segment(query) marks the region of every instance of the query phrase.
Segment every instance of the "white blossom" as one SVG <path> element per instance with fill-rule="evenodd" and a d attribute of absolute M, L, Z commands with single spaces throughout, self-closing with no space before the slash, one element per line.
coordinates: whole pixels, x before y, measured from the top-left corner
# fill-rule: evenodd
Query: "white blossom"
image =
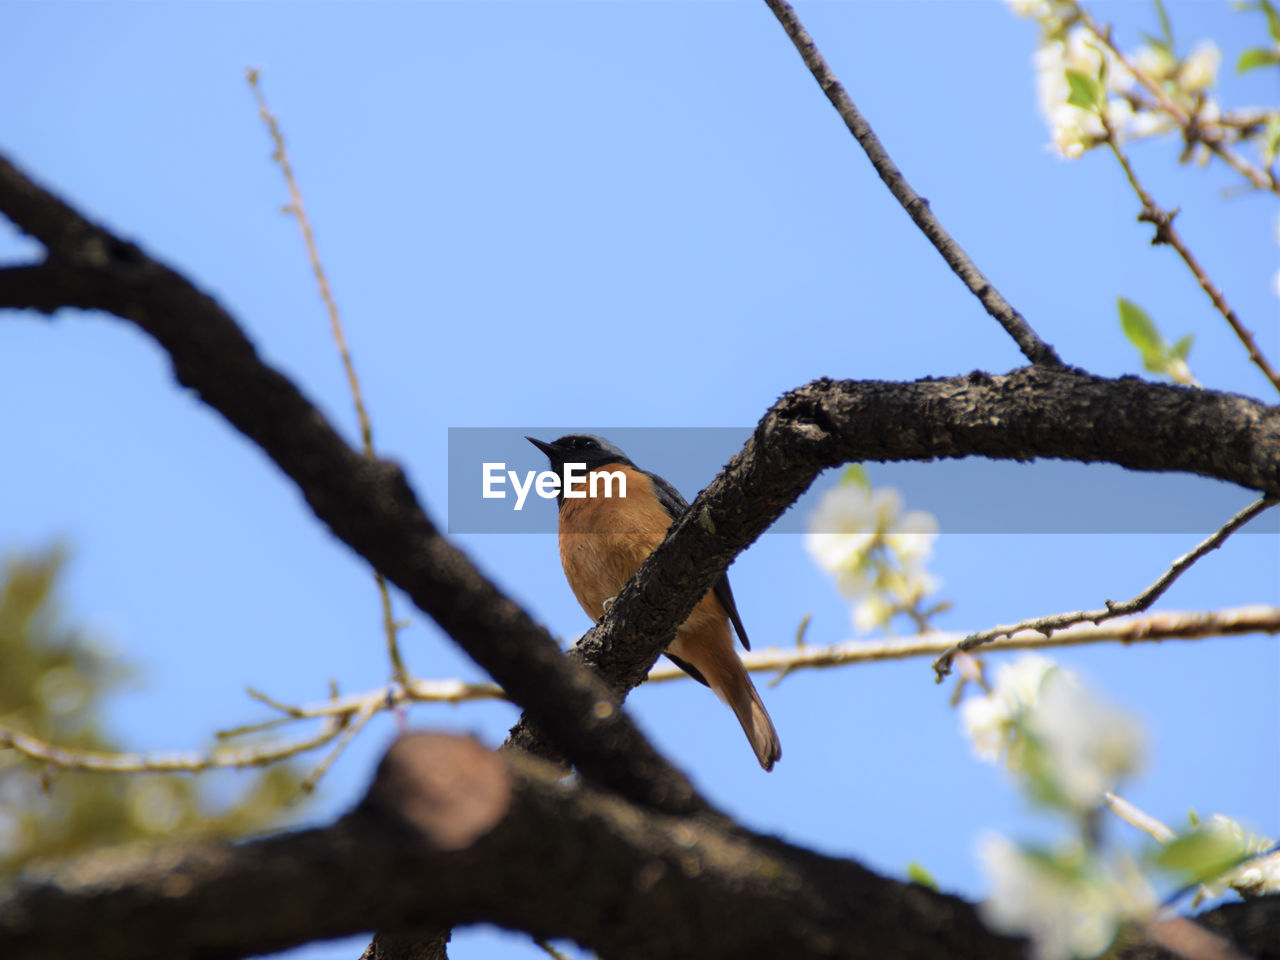
<path fill-rule="evenodd" d="M 867 551 L 875 544 L 877 535 L 892 523 L 901 507 L 901 496 L 892 487 L 869 490 L 857 484 L 843 484 L 826 492 L 810 519 L 805 545 L 817 564 L 832 575 L 860 562 Z"/>
<path fill-rule="evenodd" d="M 1039 701 L 1040 689 L 1047 674 L 1058 667 L 1051 659 L 1037 654 L 1026 654 L 1011 662 L 1002 663 L 996 671 L 990 692 L 980 696 L 967 697 L 959 706 L 962 726 L 978 756 L 987 762 L 997 763 L 1012 740 L 1014 722 Z"/>
<path fill-rule="evenodd" d="M 1203 40 L 1182 63 L 1177 75 L 1180 83 L 1185 91 L 1193 93 L 1209 88 L 1216 82 L 1218 70 L 1221 62 L 1221 54 L 1217 46 L 1210 40 Z"/>
<path fill-rule="evenodd" d="M 1075 70 L 1092 77 L 1098 74 L 1101 58 L 1097 49 L 1086 42 L 1084 28 L 1077 27 L 1068 32 L 1065 38 L 1047 41 L 1035 52 L 1034 59 L 1037 92 L 1040 110 L 1050 130 L 1054 147 L 1066 158 L 1077 158 L 1104 133 L 1100 119 L 1088 111 L 1069 104 L 1070 89 L 1066 76 L 1067 69 Z"/>
<path fill-rule="evenodd" d="M 1138 768 L 1144 743 L 1138 723 L 1088 690 L 1073 673 L 1062 669 L 1044 655 L 1028 654 L 997 670 L 989 693 L 966 698 L 960 705 L 961 725 L 977 756 L 988 763 L 1004 760 L 1013 772 L 1024 772 L 1024 749 L 1029 743 L 1037 752 L 1038 766 L 1027 773 L 1041 780 L 1055 801 L 1078 811 L 1090 811 L 1101 802 L 1102 793 Z"/>
<path fill-rule="evenodd" d="M 1003 836 L 989 833 L 980 838 L 978 856 L 990 882 L 991 896 L 979 907 L 984 920 L 995 931 L 1030 937 L 1036 960 L 1067 960 L 1098 955 L 1113 942 L 1122 922 L 1149 914 L 1154 902 L 1150 888 L 1134 869 L 1117 869 L 1096 859 L 1085 861 L 1082 851 L 1072 850 L 1034 857 Z"/>
<path fill-rule="evenodd" d="M 938 523 L 936 517 L 926 512 L 918 510 L 911 510 L 902 515 L 894 524 L 885 537 L 886 544 L 904 563 L 922 561 L 930 556 L 938 533 Z"/>
<path fill-rule="evenodd" d="M 871 488 L 847 482 L 826 492 L 810 519 L 805 547 L 818 565 L 833 577 L 840 592 L 856 602 L 852 612 L 854 628 L 862 633 L 886 625 L 898 612 L 915 609 L 921 599 L 936 589 L 938 584 L 925 568 L 937 535 L 937 519 L 922 511 L 903 512 L 902 496 L 891 487 Z"/>
<path fill-rule="evenodd" d="M 1101 802 L 1103 792 L 1137 769 L 1142 755 L 1143 739 L 1140 727 L 1135 719 L 1106 703 L 1085 687 L 1070 672 L 1059 670 L 1047 675 L 1042 685 L 1040 702 L 1028 718 L 1028 725 L 1045 751 L 1047 768 L 1064 797 L 1076 810 L 1090 810 Z"/>
<path fill-rule="evenodd" d="M 1165 49 L 1144 45 L 1136 51 L 1128 55 L 1128 59 L 1136 71 L 1158 84 L 1164 81 L 1174 70 L 1177 65 L 1175 58 Z"/>
<path fill-rule="evenodd" d="M 1006 0 L 1008 5 L 1016 15 L 1020 17 L 1040 20 L 1048 16 L 1050 12 L 1049 3 L 1044 0 Z"/>

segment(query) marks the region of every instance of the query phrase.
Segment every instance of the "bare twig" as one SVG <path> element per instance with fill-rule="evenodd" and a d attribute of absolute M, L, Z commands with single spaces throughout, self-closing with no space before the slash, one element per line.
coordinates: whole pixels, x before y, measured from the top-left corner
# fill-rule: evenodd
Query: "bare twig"
<path fill-rule="evenodd" d="M 1176 837 L 1175 833 L 1162 822 L 1109 790 L 1104 790 L 1103 796 L 1108 808 L 1120 819 L 1147 834 L 1161 844 L 1168 843 Z"/>
<path fill-rule="evenodd" d="M 375 458 L 371 423 L 345 336 L 339 312 L 320 258 L 312 227 L 308 217 L 277 118 L 270 110 L 261 86 L 259 70 L 251 69 L 246 72 L 247 80 L 253 91 L 261 117 L 266 124 L 274 145 L 273 159 L 278 163 L 284 176 L 290 197 L 290 203 L 285 209 L 295 217 L 299 225 L 319 291 L 328 313 L 332 333 L 348 382 L 358 420 L 364 453 L 371 459 Z M 404 684 L 410 680 L 399 648 L 398 639 L 400 624 L 395 620 L 386 579 L 378 569 L 373 570 L 380 598 L 383 626 L 394 681 Z"/>
<path fill-rule="evenodd" d="M 300 785 L 300 789 L 304 794 L 313 792 L 317 784 L 343 751 L 380 709 L 380 705 L 372 701 L 367 703 L 346 723 L 333 748 L 309 774 L 305 777 Z"/>
<path fill-rule="evenodd" d="M 1062 364 L 1053 347 L 1041 339 L 1024 318 L 998 291 L 944 227 L 930 209 L 928 201 L 915 192 L 891 158 L 868 122 L 858 109 L 818 49 L 791 5 L 783 0 L 765 0 L 784 28 L 812 74 L 855 138 L 865 151 L 874 168 L 893 195 L 942 256 L 953 271 L 1014 340 L 1031 363 L 1059 368 Z"/>
<path fill-rule="evenodd" d="M 1118 603 L 1107 600 L 1103 609 L 1055 614 L 1026 620 L 1009 626 L 999 626 L 970 635 L 947 650 L 934 661 L 933 666 L 939 683 L 950 671 L 951 661 L 957 652 L 969 651 L 1002 636 L 1009 636 L 1020 631 L 1033 630 L 1048 636 L 1060 628 L 1087 621 L 1097 624 L 1113 618 L 1143 611 L 1158 599 L 1178 577 L 1201 557 L 1220 546 L 1233 532 L 1257 515 L 1280 501 L 1276 498 L 1264 496 L 1236 514 L 1212 535 L 1200 543 L 1191 551 L 1176 559 L 1166 571 L 1147 588 L 1130 600 Z"/>
<path fill-rule="evenodd" d="M 249 695 L 283 714 L 265 721 L 220 731 L 216 735 L 221 741 L 311 720 L 326 720 L 329 724 L 315 737 L 237 750 L 222 749 L 209 753 L 106 753 L 50 744 L 9 728 L 0 727 L 0 746 L 11 746 L 30 758 L 59 768 L 112 772 L 194 772 L 208 768 L 263 765 L 324 746 L 342 734 L 341 748 L 378 712 L 413 703 L 449 703 L 507 699 L 497 684 L 415 679 L 407 688 L 393 683 L 364 692 L 302 705 L 288 705 L 255 690 Z M 1101 624 L 1079 623 L 1047 636 L 1032 629 L 994 640 L 984 646 L 986 654 L 1109 643 L 1134 644 L 1261 633 L 1280 634 L 1280 607 L 1257 605 L 1207 612 L 1167 612 Z M 776 673 L 775 683 L 796 671 L 882 662 L 937 655 L 953 648 L 964 636 L 954 632 L 935 632 L 900 639 L 852 640 L 822 647 L 803 644 L 792 648 L 768 648 L 742 654 L 742 659 L 749 672 Z M 672 665 L 661 664 L 649 672 L 649 684 L 688 680 L 690 675 Z"/>
<path fill-rule="evenodd" d="M 1246 348 L 1249 358 L 1263 373 L 1276 389 L 1280 392 L 1280 376 L 1259 349 L 1253 336 L 1226 301 L 1220 289 L 1214 284 L 1173 225 L 1177 211 L 1167 211 L 1158 206 L 1138 178 L 1127 156 L 1120 147 L 1114 130 L 1105 115 L 1105 110 L 1098 113 L 1105 132 L 1105 140 L 1123 169 L 1129 183 L 1143 205 L 1138 220 L 1153 224 L 1156 230 L 1152 245 L 1167 244 L 1177 252 L 1220 314 L 1224 317 L 1239 340 Z"/>
<path fill-rule="evenodd" d="M 314 735 L 294 740 L 235 748 L 221 747 L 209 752 L 160 753 L 156 754 L 120 753 L 83 750 L 56 745 L 6 727 L 0 727 L 0 747 L 10 747 L 28 758 L 62 769 L 98 772 L 187 772 L 194 773 L 216 768 L 241 768 L 263 766 L 319 748 L 334 740 L 346 725 L 334 717 L 327 722 Z"/>
<path fill-rule="evenodd" d="M 545 952 L 553 960 L 571 960 L 566 954 L 556 948 L 546 940 L 538 938 L 534 938 L 535 945 Z"/>
<path fill-rule="evenodd" d="M 299 719 L 304 716 L 297 707 L 275 699 L 252 687 L 248 687 L 246 692 L 249 697 L 267 706 L 284 714 L 283 720 Z"/>

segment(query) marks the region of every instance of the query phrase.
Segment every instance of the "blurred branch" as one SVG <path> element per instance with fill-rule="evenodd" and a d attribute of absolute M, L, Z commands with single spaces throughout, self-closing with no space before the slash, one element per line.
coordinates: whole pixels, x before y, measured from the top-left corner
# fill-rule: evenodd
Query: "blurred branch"
<path fill-rule="evenodd" d="M 1177 836 L 1167 825 L 1109 790 L 1104 790 L 1103 795 L 1104 801 L 1110 810 L 1120 819 L 1137 829 L 1145 833 L 1161 844 L 1168 843 Z"/>
<path fill-rule="evenodd" d="M 1047 636 L 1064 627 L 1087 621 L 1096 625 L 1104 621 L 1145 610 L 1153 603 L 1188 569 L 1199 559 L 1222 544 L 1233 532 L 1280 500 L 1272 496 L 1265 496 L 1237 513 L 1213 534 L 1187 553 L 1177 558 L 1157 580 L 1130 600 L 1119 603 L 1106 599 L 1104 608 L 1056 614 L 1022 621 L 1010 626 L 999 626 L 970 635 L 941 654 L 932 664 L 940 682 L 949 672 L 952 659 L 959 652 L 968 652 L 1001 636 L 1009 636 L 1020 631 L 1035 631 Z"/>
<path fill-rule="evenodd" d="M 38 265 L 0 269 L 0 306 L 52 311 L 66 307 L 102 310 L 135 323 L 168 351 L 177 378 L 269 455 L 300 488 L 313 512 L 341 539 L 399 587 L 509 693 L 585 776 L 654 805 L 683 810 L 705 806 L 686 777 L 663 758 L 623 712 L 608 687 L 566 658 L 554 640 L 441 533 L 424 512 L 399 465 L 354 451 L 289 379 L 263 362 L 238 325 L 213 299 L 195 288 L 190 281 L 94 223 L 0 157 L 0 209 L 19 229 L 44 245 L 48 256 Z"/>
<path fill-rule="evenodd" d="M 791 5 L 783 0 L 765 0 L 784 28 L 806 65 L 861 147 L 886 186 L 953 271 L 1014 340 L 1024 355 L 1034 364 L 1060 368 L 1063 364 L 1051 345 L 1042 340 L 1025 319 L 999 292 L 933 214 L 926 199 L 916 193 L 889 155 L 867 120 L 860 112 L 820 52 Z"/>
<path fill-rule="evenodd" d="M 11 728 L 0 726 L 0 748 L 8 747 L 31 759 L 62 769 L 102 772 L 188 772 L 193 773 L 216 768 L 239 768 L 265 766 L 318 748 L 332 741 L 346 725 L 343 719 L 334 716 L 314 735 L 294 740 L 234 748 L 222 747 L 206 752 L 161 753 L 151 754 L 83 750 L 55 745 Z"/>
<path fill-rule="evenodd" d="M 954 960 L 1022 960 L 1026 944 L 988 931 L 972 904 L 922 886 L 878 877 L 852 861 L 829 858 L 713 818 L 665 814 L 599 791 L 581 779 L 565 782 L 556 769 L 515 754 L 489 752 L 472 739 L 413 733 L 393 743 L 364 799 L 352 812 L 330 825 L 238 844 L 208 843 L 114 850 L 48 869 L 0 895 L 0 954 L 8 960 L 78 960 L 92 943 L 94 960 L 157 960 L 174 957 L 258 955 L 373 928 L 406 932 L 432 924 L 489 922 L 543 939 L 567 938 L 612 960 L 697 956 L 709 960 L 925 958 L 945 956 Z M 1280 918 L 1280 898 L 1261 899 L 1209 912 L 1196 919 L 1250 951 L 1268 956 Z M 1116 960 L 1169 957 L 1140 943 L 1117 945 Z"/>
<path fill-rule="evenodd" d="M 359 425 L 363 450 L 370 459 L 375 459 L 371 422 L 344 332 L 339 311 L 322 264 L 312 228 L 277 119 L 270 110 L 261 86 L 259 70 L 251 69 L 245 73 L 256 100 L 260 115 L 266 125 L 274 145 L 273 158 L 281 168 L 290 197 L 290 203 L 285 209 L 294 216 L 299 225 L 320 295 L 327 309 L 332 333 L 347 378 Z M 380 599 L 383 626 L 394 682 L 405 684 L 410 679 L 399 648 L 398 636 L 400 627 L 394 617 L 389 590 L 384 576 L 376 567 L 373 571 Z"/>

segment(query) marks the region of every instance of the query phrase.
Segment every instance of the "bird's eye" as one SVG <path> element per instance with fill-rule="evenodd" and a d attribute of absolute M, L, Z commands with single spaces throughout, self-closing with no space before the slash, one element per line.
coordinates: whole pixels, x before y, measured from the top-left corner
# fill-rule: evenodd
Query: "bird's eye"
<path fill-rule="evenodd" d="M 598 445 L 594 439 L 586 438 L 581 442 L 581 447 L 585 449 L 594 449 L 598 448 Z"/>

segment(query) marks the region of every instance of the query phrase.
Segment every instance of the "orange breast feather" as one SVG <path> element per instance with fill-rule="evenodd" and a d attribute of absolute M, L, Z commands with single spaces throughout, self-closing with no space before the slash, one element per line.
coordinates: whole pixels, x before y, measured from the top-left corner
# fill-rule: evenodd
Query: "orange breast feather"
<path fill-rule="evenodd" d="M 611 464 L 591 473 L 622 472 L 626 481 L 626 497 L 621 497 L 618 483 L 612 483 L 612 496 L 604 496 L 606 488 L 603 482 L 597 484 L 595 497 L 565 499 L 559 513 L 559 550 L 566 577 L 581 606 L 593 621 L 603 616 L 603 601 L 616 596 L 648 555 L 665 536 L 672 519 L 654 496 L 652 483 L 646 475 L 627 465 Z M 585 492 L 591 493 L 589 481 Z"/>

